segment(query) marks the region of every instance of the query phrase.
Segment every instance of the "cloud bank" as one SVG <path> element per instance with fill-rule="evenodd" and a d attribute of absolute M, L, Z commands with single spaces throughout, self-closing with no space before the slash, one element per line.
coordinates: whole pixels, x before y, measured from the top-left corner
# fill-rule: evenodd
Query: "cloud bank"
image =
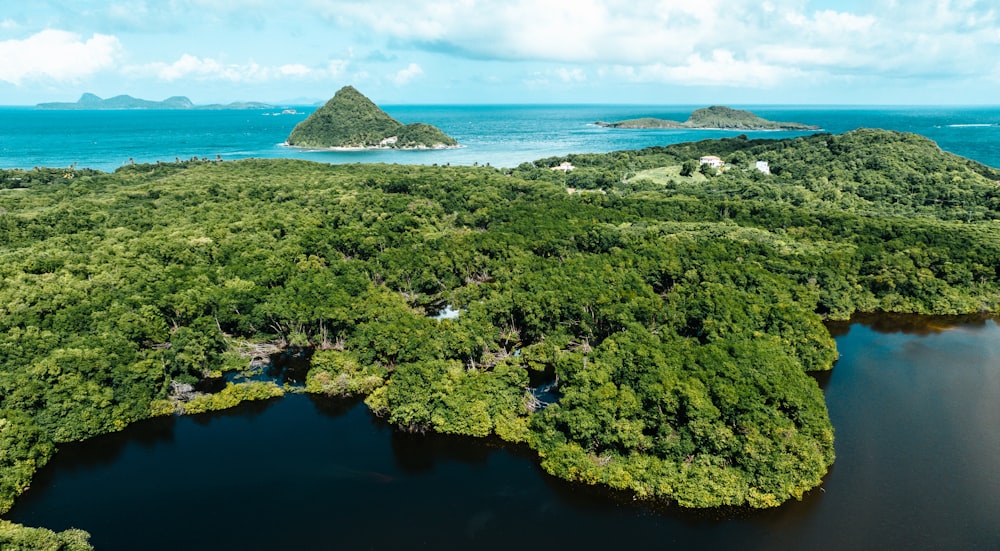
<path fill-rule="evenodd" d="M 417 63 L 410 63 L 407 67 L 399 71 L 392 75 L 391 80 L 398 86 L 402 86 L 408 83 L 414 79 L 424 74 L 423 70 Z"/>
<path fill-rule="evenodd" d="M 452 89 L 456 97 L 539 98 L 542 92 L 567 92 L 562 98 L 595 100 L 627 90 L 644 90 L 647 98 L 660 85 L 687 92 L 667 97 L 684 98 L 710 90 L 731 97 L 777 98 L 771 91 L 789 91 L 784 100 L 809 101 L 808 96 L 840 101 L 840 91 L 864 90 L 881 101 L 908 103 L 908 89 L 935 89 L 920 97 L 950 101 L 956 91 L 988 102 L 988 88 L 1000 81 L 1000 7 L 993 0 L 686 0 L 510 0 L 301 0 L 291 11 L 286 0 L 80 0 L 76 2 L 18 3 L 0 19 L 0 84 L 28 98 L 30 88 L 48 93 L 61 83 L 102 84 L 105 89 L 190 85 L 212 94 L 252 87 L 279 94 L 282 86 L 297 86 L 301 93 L 317 93 L 349 82 L 382 89 L 390 96 L 412 98 L 418 89 L 427 97 L 439 98 L 429 87 Z"/>
<path fill-rule="evenodd" d="M 74 81 L 115 67 L 123 48 L 116 37 L 95 33 L 91 38 L 84 40 L 80 35 L 60 30 L 44 30 L 22 40 L 13 39 L 0 42 L 0 80 L 17 85 L 28 80 L 45 80 L 57 82 Z"/>
<path fill-rule="evenodd" d="M 402 3 L 391 0 L 309 0 L 307 4 L 339 26 L 360 26 L 415 49 L 480 60 L 595 64 L 614 69 L 614 74 L 644 81 L 705 85 L 772 87 L 793 78 L 883 75 L 902 77 L 963 76 L 999 71 L 1000 33 L 997 11 L 990 2 L 969 0 L 899 2 L 883 0 L 858 5 L 863 11 L 810 9 L 810 3 L 799 0 L 723 0 L 634 2 L 629 0 L 427 0 L 417 3 Z"/>
<path fill-rule="evenodd" d="M 265 66 L 251 60 L 244 63 L 228 63 L 212 58 L 203 58 L 187 53 L 171 63 L 159 62 L 126 67 L 125 71 L 133 75 L 152 77 L 168 82 L 189 79 L 204 81 L 224 81 L 234 83 L 258 83 L 294 79 L 317 79 L 335 77 L 343 71 L 348 62 L 341 60 L 332 60 L 322 67 L 311 67 L 301 63 Z"/>

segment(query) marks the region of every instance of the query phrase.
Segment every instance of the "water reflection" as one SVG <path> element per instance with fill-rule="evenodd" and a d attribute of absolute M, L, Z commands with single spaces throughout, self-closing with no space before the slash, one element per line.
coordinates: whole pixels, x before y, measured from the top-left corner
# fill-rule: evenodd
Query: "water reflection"
<path fill-rule="evenodd" d="M 814 371 L 808 373 L 817 383 L 821 390 L 825 391 L 833 374 L 833 370 L 819 371 Z"/>
<path fill-rule="evenodd" d="M 390 438 L 392 452 L 396 465 L 404 472 L 410 474 L 419 474 L 433 471 L 437 465 L 458 462 L 470 465 L 485 465 L 492 451 L 490 447 L 471 438 L 430 433 L 426 434 L 413 434 L 392 430 Z"/>
<path fill-rule="evenodd" d="M 984 327 L 993 317 L 985 314 L 978 314 L 947 316 L 922 316 L 907 314 L 879 313 L 863 313 L 854 315 L 849 321 L 829 321 L 825 323 L 832 336 L 839 337 L 846 335 L 853 325 L 862 325 L 880 333 L 900 333 L 910 335 L 928 335 L 950 330 L 960 326 L 971 328 Z"/>
<path fill-rule="evenodd" d="M 81 442 L 66 443 L 58 445 L 58 455 L 65 464 L 65 468 L 83 470 L 112 466 L 120 457 L 124 449 L 129 446 L 136 446 L 146 449 L 152 449 L 159 445 L 168 445 L 174 441 L 174 428 L 176 424 L 176 417 L 164 417 L 145 421 L 140 424 L 133 425 L 120 432 L 104 435 Z M 51 475 L 52 469 L 43 469 L 39 476 L 34 479 L 33 484 L 43 486 L 46 482 L 45 475 Z"/>
<path fill-rule="evenodd" d="M 543 473 L 533 452 L 522 447 L 505 447 L 496 441 L 397 432 L 370 414 L 360 401 L 295 395 L 208 415 L 150 420 L 113 435 L 64 447 L 8 516 L 17 522 L 60 529 L 77 526 L 90 530 L 99 549 L 246 548 L 447 548 L 508 549 L 519 546 L 596 548 L 604 546 L 762 548 L 996 548 L 1000 543 L 1000 435 L 996 429 L 1000 406 L 1000 329 L 994 321 L 978 318 L 861 320 L 837 337 L 841 357 L 832 372 L 815 374 L 825 391 L 836 434 L 837 462 L 819 489 L 771 511 L 727 509 L 688 511 L 666 503 L 638 503 L 628 495 L 559 480 Z M 252 511 L 277 511 L 296 522 L 262 521 Z"/>
<path fill-rule="evenodd" d="M 307 397 L 314 407 L 317 413 L 329 418 L 335 418 L 340 417 L 346 414 L 351 410 L 359 406 L 363 401 L 363 397 L 349 397 L 345 398 L 337 397 L 335 398 L 318 395 L 308 394 Z"/>
<path fill-rule="evenodd" d="M 254 419 L 266 413 L 268 409 L 276 403 L 279 399 L 270 399 L 268 400 L 254 401 L 242 403 L 235 407 L 224 410 L 209 412 L 202 414 L 184 417 L 185 420 L 190 419 L 190 422 L 205 427 L 211 426 L 213 422 L 220 419 L 231 418 Z"/>

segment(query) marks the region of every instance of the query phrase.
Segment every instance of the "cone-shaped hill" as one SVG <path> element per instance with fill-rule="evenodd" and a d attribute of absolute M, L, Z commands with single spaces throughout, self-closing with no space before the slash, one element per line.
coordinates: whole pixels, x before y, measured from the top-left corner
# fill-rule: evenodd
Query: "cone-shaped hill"
<path fill-rule="evenodd" d="M 388 148 L 411 149 L 441 148 L 457 145 L 456 141 L 436 127 L 424 123 L 403 124 L 390 116 L 352 86 L 344 86 L 324 105 L 295 127 L 286 141 L 290 146 L 321 148 L 337 147 L 356 148 Z"/>

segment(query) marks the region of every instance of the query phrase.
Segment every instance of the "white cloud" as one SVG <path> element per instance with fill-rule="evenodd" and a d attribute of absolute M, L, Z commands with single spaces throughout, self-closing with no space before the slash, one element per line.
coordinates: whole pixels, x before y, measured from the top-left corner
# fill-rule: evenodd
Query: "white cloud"
<path fill-rule="evenodd" d="M 417 63 L 410 63 L 409 66 L 397 72 L 391 76 L 391 80 L 398 86 L 404 85 L 410 82 L 414 79 L 424 74 L 423 70 Z"/>
<path fill-rule="evenodd" d="M 119 40 L 114 36 L 95 34 L 90 38 L 85 40 L 79 35 L 62 30 L 48 29 L 37 33 L 23 40 L 8 40 L 0 42 L 0 80 L 19 85 L 25 80 L 44 79 L 61 82 L 78 80 L 115 67 L 122 50 Z"/>
<path fill-rule="evenodd" d="M 279 73 L 284 76 L 296 76 L 298 77 L 307 76 L 314 72 L 313 70 L 302 64 L 287 64 L 278 68 Z"/>
<path fill-rule="evenodd" d="M 665 82 L 675 84 L 697 86 L 724 86 L 762 88 L 771 87 L 790 75 L 791 70 L 757 61 L 737 60 L 732 52 L 722 49 L 713 51 L 711 56 L 707 59 L 698 54 L 692 54 L 682 65 L 653 64 L 636 67 L 628 66 L 619 67 L 617 72 L 620 76 L 636 82 Z"/>
<path fill-rule="evenodd" d="M 1000 75 L 1000 9 L 995 0 L 882 0 L 839 2 L 835 0 L 425 0 L 304 0 L 289 11 L 287 0 L 87 0 L 68 8 L 69 2 L 40 2 L 49 10 L 32 21 L 12 11 L 0 17 L 0 31 L 17 37 L 37 29 L 37 21 L 81 32 L 43 31 L 31 37 L 0 42 L 0 80 L 11 82 L 39 79 L 61 81 L 84 78 L 97 72 L 119 69 L 126 75 L 176 82 L 183 79 L 243 83 L 361 79 L 404 85 L 431 71 L 437 77 L 443 65 L 477 68 L 453 78 L 476 79 L 480 70 L 528 76 L 536 83 L 565 88 L 582 82 L 624 77 L 640 81 L 721 86 L 778 87 L 803 78 L 815 83 L 846 79 L 895 80 L 898 88 L 920 79 L 944 82 Z M 479 61 L 499 61 L 495 67 L 479 69 Z M 404 66 L 407 59 L 418 59 L 422 65 Z M 282 36 L 280 44 L 259 37 Z M 337 51 L 343 60 L 321 57 Z"/>
<path fill-rule="evenodd" d="M 693 35 L 711 25 L 711 19 L 720 0 L 704 0 L 697 6 L 682 0 L 662 0 L 656 4 L 629 0 L 482 0 L 426 0 L 420 3 L 400 3 L 387 0 L 313 0 L 306 4 L 323 13 L 336 24 L 346 26 L 357 24 L 370 28 L 380 35 L 441 51 L 449 51 L 476 58 L 516 60 L 597 61 L 652 61 L 679 49 L 686 53 L 690 51 L 686 46 Z"/>
<path fill-rule="evenodd" d="M 848 13 L 843 13 L 830 10 L 824 10 L 814 14 L 813 19 L 815 23 L 814 30 L 818 30 L 832 36 L 844 37 L 842 33 L 853 33 L 866 32 L 870 31 L 876 22 L 875 17 L 870 15 L 860 16 Z"/>
<path fill-rule="evenodd" d="M 188 54 L 184 54 L 173 63 L 156 62 L 138 66 L 127 67 L 126 71 L 135 75 L 150 76 L 168 82 L 189 79 L 208 81 L 226 81 L 236 83 L 257 83 L 288 79 L 318 79 L 336 77 L 343 71 L 347 63 L 341 60 L 329 61 L 325 67 L 315 68 L 299 63 L 286 64 L 278 66 L 267 66 L 259 64 L 252 60 L 245 63 L 228 63 L 212 58 L 204 58 Z"/>
<path fill-rule="evenodd" d="M 989 0 L 914 0 L 905 3 L 886 0 L 853 4 L 853 9 L 829 9 L 830 2 L 819 3 L 814 0 L 736 0 L 663 0 L 643 2 L 628 0 L 427 0 L 417 3 L 402 3 L 395 0 L 306 0 L 307 7 L 341 28 L 366 29 L 389 44 L 474 59 L 587 64 L 612 68 L 614 73 L 629 67 L 638 78 L 676 82 L 684 76 L 697 83 L 716 82 L 722 85 L 775 86 L 790 78 L 838 78 L 842 76 L 900 77 L 923 76 L 938 78 L 1000 72 L 1000 11 Z"/>
<path fill-rule="evenodd" d="M 341 75 L 348 67 L 350 63 L 348 60 L 336 59 L 328 62 L 326 67 L 327 73 L 332 77 L 337 77 Z"/>
<path fill-rule="evenodd" d="M 761 62 L 782 67 L 796 67 L 802 70 L 826 67 L 849 67 L 859 61 L 857 55 L 845 46 L 838 46 L 829 48 L 802 46 L 780 46 L 764 46 L 754 49 L 753 52 Z"/>
<path fill-rule="evenodd" d="M 563 67 L 555 70 L 555 74 L 562 82 L 581 82 L 586 80 L 586 75 L 581 68 L 576 68 L 570 69 Z"/>
<path fill-rule="evenodd" d="M 227 64 L 211 58 L 202 58 L 188 54 L 184 54 L 176 61 L 170 64 L 160 63 L 155 63 L 147 67 L 154 70 L 157 77 L 168 82 L 188 78 L 212 80 L 222 80 L 234 82 L 242 82 L 262 80 L 267 80 L 264 72 L 258 64 L 252 61 L 245 64 Z"/>

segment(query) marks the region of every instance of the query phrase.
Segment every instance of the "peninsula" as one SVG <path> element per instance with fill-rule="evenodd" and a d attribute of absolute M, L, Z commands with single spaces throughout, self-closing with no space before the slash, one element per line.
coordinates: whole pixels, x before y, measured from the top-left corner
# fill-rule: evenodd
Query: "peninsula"
<path fill-rule="evenodd" d="M 402 149 L 439 149 L 458 145 L 457 141 L 432 125 L 420 123 L 403 124 L 386 113 L 352 86 L 344 86 L 324 106 L 318 109 L 293 129 L 287 140 L 287 145 L 308 148 L 336 148 L 369 149 L 387 148 Z"/>
<path fill-rule="evenodd" d="M 46 110 L 197 110 L 248 109 L 271 109 L 275 107 L 266 103 L 254 102 L 236 102 L 225 104 L 196 105 L 188 98 L 184 96 L 174 96 L 161 101 L 154 101 L 137 98 L 127 95 L 120 95 L 105 99 L 91 93 L 84 93 L 77 102 L 61 102 L 39 103 L 36 108 Z"/>
<path fill-rule="evenodd" d="M 595 123 L 599 126 L 611 128 L 640 129 L 708 129 L 731 130 L 819 130 L 821 127 L 794 122 L 780 122 L 764 119 L 748 111 L 734 109 L 722 106 L 713 106 L 695 110 L 685 122 L 654 118 L 641 118 L 612 122 L 599 121 Z"/>

